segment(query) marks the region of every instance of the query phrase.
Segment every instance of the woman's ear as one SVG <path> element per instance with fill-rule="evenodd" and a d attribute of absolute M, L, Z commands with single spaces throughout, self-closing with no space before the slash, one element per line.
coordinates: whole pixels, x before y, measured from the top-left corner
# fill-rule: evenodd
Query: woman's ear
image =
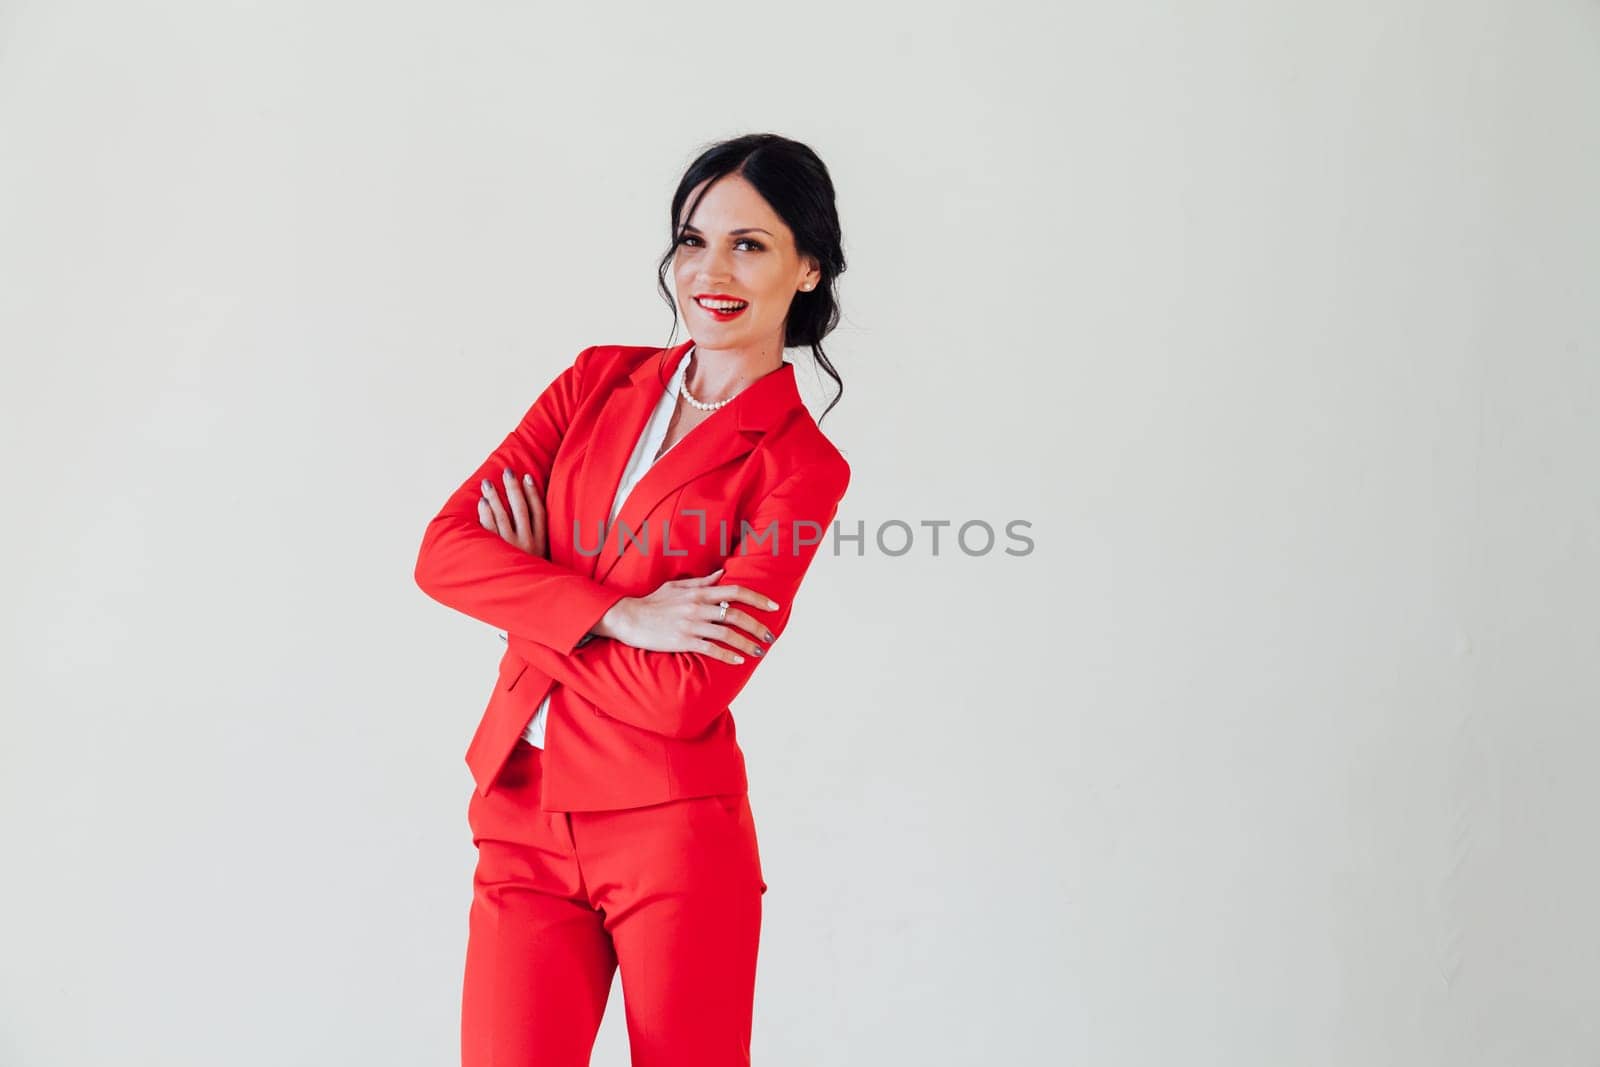
<path fill-rule="evenodd" d="M 806 268 L 798 286 L 803 291 L 809 291 L 815 288 L 820 282 L 821 271 L 819 261 L 813 256 L 806 256 L 803 261 Z"/>

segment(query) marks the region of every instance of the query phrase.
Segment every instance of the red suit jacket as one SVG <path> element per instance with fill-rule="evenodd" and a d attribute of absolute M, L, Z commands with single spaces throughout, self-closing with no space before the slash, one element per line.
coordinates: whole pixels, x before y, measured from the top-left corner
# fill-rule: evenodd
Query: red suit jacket
<path fill-rule="evenodd" d="M 730 706 L 765 656 L 731 665 L 698 652 L 648 652 L 605 637 L 578 643 L 618 599 L 649 594 L 667 580 L 704 576 L 724 565 L 720 583 L 746 586 L 777 601 L 776 611 L 740 605 L 781 639 L 803 577 L 821 544 L 832 542 L 832 522 L 851 475 L 848 464 L 818 428 L 800 399 L 791 362 L 745 387 L 648 468 L 600 539 L 626 464 L 670 374 L 692 346 L 692 340 L 670 349 L 608 345 L 589 347 L 540 395 L 515 429 L 452 495 L 424 531 L 414 578 L 429 597 L 509 634 L 497 681 L 465 756 L 479 792 L 485 795 L 541 701 L 549 693 L 541 809 L 551 811 L 605 810 L 649 805 L 683 797 L 747 791 L 747 779 Z M 549 559 L 534 557 L 479 524 L 477 504 L 485 477 L 504 498 L 503 468 L 519 478 L 531 472 L 546 507 Z"/>

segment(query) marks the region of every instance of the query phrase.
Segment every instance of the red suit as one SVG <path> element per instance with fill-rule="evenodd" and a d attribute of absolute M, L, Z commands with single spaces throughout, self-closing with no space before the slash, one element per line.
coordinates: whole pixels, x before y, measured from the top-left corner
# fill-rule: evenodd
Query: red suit
<path fill-rule="evenodd" d="M 798 395 L 791 362 L 749 384 L 649 467 L 601 537 L 622 472 L 666 379 L 691 347 L 591 346 L 540 395 L 518 426 L 448 500 L 426 529 L 416 565 L 416 582 L 432 598 L 508 633 L 508 645 L 493 692 L 465 756 L 476 783 L 468 814 L 478 854 L 463 1000 L 463 1064 L 586 1064 L 615 967 L 621 967 L 634 1066 L 746 1064 L 763 882 L 731 705 L 763 657 L 732 665 L 699 653 L 644 651 L 604 637 L 577 644 L 618 599 L 651 593 L 665 581 L 725 570 L 718 584 L 741 585 L 778 601 L 774 611 L 738 604 L 780 639 L 804 574 L 825 540 L 849 479 L 849 466 L 820 431 Z M 549 559 L 534 557 L 480 526 L 476 507 L 484 478 L 503 493 L 503 469 L 532 475 L 546 508 Z M 543 751 L 519 738 L 546 693 L 551 696 Z"/>

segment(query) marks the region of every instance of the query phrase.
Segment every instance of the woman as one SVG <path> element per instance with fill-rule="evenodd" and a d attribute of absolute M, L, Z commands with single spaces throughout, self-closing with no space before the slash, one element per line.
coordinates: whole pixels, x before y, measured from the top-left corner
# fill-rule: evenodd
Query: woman
<path fill-rule="evenodd" d="M 714 145 L 689 166 L 672 201 L 672 244 L 657 269 L 662 293 L 685 316 L 692 340 L 666 349 L 611 345 L 585 348 L 429 524 L 416 563 L 416 581 L 434 599 L 506 631 L 498 681 L 466 756 L 476 782 L 467 817 L 478 852 L 463 985 L 462 1058 L 465 1065 L 586 1065 L 618 966 L 634 1065 L 747 1065 L 763 882 L 744 766 L 729 705 L 787 624 L 796 592 L 837 511 L 850 470 L 801 403 L 784 347 L 810 346 L 820 366 L 839 382 L 819 343 L 838 323 L 834 282 L 845 267 L 831 177 L 809 147 L 760 133 Z"/>

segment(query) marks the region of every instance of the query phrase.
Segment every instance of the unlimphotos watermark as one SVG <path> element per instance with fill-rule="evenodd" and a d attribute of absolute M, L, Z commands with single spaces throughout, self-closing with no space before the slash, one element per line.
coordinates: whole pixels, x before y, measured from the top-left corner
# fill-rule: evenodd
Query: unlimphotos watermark
<path fill-rule="evenodd" d="M 1020 531 L 1033 528 L 1026 519 L 1009 519 L 1002 528 L 1010 544 L 997 548 L 999 538 L 994 525 L 982 519 L 969 519 L 958 525 L 951 519 L 920 519 L 914 524 L 898 518 L 879 522 L 870 536 L 864 519 L 856 519 L 853 532 L 836 518 L 827 533 L 817 520 L 792 519 L 786 528 L 776 518 L 762 527 L 741 519 L 736 528 L 724 518 L 716 523 L 716 543 L 719 555 L 798 554 L 809 548 L 828 546 L 834 555 L 845 555 L 845 546 L 854 545 L 856 557 L 866 556 L 869 543 L 882 555 L 898 557 L 923 548 L 932 556 L 941 556 L 941 533 L 954 526 L 952 541 L 961 553 L 975 558 L 997 552 L 1010 556 L 1029 556 L 1036 546 L 1033 538 Z M 662 520 L 634 529 L 622 520 L 608 526 L 598 521 L 591 523 L 592 544 L 586 542 L 581 520 L 573 520 L 574 548 L 581 556 L 596 556 L 608 551 L 619 555 L 630 549 L 643 555 L 652 552 L 651 528 L 659 529 L 654 550 L 665 556 L 688 556 L 688 547 L 672 545 L 673 522 Z M 696 518 L 692 541 L 704 547 L 712 534 L 705 509 L 684 509 L 678 514 Z M 917 527 L 922 527 L 926 534 L 918 536 Z"/>

